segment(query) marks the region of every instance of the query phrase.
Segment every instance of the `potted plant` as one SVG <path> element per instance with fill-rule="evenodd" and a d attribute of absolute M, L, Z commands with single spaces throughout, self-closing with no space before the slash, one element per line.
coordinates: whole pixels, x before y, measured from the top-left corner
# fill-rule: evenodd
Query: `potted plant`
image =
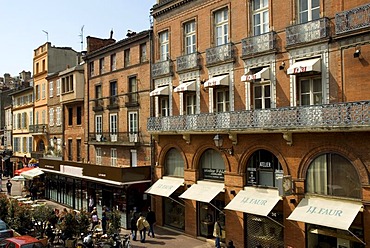
<path fill-rule="evenodd" d="M 76 242 L 76 237 L 79 231 L 78 222 L 76 216 L 76 212 L 72 210 L 69 210 L 64 216 L 63 220 L 59 225 L 59 229 L 61 230 L 65 240 L 65 246 L 68 247 L 74 247 Z"/>

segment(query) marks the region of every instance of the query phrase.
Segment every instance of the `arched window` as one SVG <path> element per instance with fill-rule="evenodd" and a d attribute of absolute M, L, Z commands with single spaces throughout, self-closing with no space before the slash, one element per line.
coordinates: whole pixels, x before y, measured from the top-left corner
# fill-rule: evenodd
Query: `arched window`
<path fill-rule="evenodd" d="M 224 162 L 220 153 L 212 149 L 207 149 L 202 155 L 200 161 L 200 178 L 202 179 L 221 180 L 219 181 L 224 180 L 224 176 L 225 168 Z"/>
<path fill-rule="evenodd" d="M 306 188 L 308 193 L 312 193 L 326 195 L 354 198 L 361 198 L 361 184 L 357 172 L 351 163 L 345 158 L 337 154 L 328 153 L 319 156 L 313 160 L 308 169 L 306 179 Z"/>
<path fill-rule="evenodd" d="M 246 177 L 247 181 L 247 185 L 257 185 L 273 187 L 278 187 L 278 178 L 283 177 L 283 171 L 281 166 L 278 160 L 275 155 L 270 152 L 266 150 L 259 150 L 254 152 L 250 158 L 247 164 L 248 164 Z"/>
<path fill-rule="evenodd" d="M 180 153 L 174 148 L 171 148 L 166 155 L 165 166 L 165 175 L 169 176 L 182 177 L 184 176 L 184 161 Z"/>

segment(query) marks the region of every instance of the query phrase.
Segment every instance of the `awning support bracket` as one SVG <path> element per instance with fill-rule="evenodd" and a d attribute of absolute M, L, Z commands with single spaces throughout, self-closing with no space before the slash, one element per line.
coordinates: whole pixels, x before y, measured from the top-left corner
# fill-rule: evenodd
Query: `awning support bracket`
<path fill-rule="evenodd" d="M 360 242 L 364 245 L 366 246 L 366 243 L 358 237 L 352 232 L 350 230 L 346 230 Z"/>
<path fill-rule="evenodd" d="M 266 216 L 267 218 L 275 223 L 280 226 L 284 228 L 285 228 L 285 226 L 272 218 L 270 216 Z"/>
<path fill-rule="evenodd" d="M 175 198 L 168 197 L 168 198 L 182 206 L 185 207 L 185 204 L 182 203 L 174 199 Z"/>
<path fill-rule="evenodd" d="M 215 205 L 209 202 L 210 205 L 220 212 L 225 215 L 225 213 L 221 210 L 215 206 Z"/>

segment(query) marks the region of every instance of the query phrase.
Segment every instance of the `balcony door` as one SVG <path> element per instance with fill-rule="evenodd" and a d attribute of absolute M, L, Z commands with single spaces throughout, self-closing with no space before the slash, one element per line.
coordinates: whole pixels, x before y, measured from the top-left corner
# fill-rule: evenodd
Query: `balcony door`
<path fill-rule="evenodd" d="M 132 142 L 138 142 L 138 116 L 137 112 L 130 112 L 129 115 L 129 141 Z"/>
<path fill-rule="evenodd" d="M 102 115 L 96 115 L 95 118 L 95 137 L 96 141 L 101 141 L 102 135 Z"/>
<path fill-rule="evenodd" d="M 117 113 L 113 113 L 115 114 L 110 114 L 110 141 L 112 142 L 116 142 L 117 140 Z"/>

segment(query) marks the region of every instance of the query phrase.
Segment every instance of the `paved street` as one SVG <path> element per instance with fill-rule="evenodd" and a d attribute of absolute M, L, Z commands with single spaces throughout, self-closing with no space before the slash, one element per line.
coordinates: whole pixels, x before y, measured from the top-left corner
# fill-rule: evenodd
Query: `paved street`
<path fill-rule="evenodd" d="M 159 227 L 155 227 L 156 236 L 153 238 L 147 237 L 145 243 L 141 243 L 140 241 L 131 241 L 133 248 L 158 247 L 165 247 L 188 248 L 209 248 L 214 247 L 214 240 L 199 240 L 180 233 L 175 232 L 166 228 Z M 13 185 L 12 188 L 12 195 L 21 195 L 21 187 L 20 182 L 16 181 L 11 181 Z M 64 209 L 64 206 L 63 206 L 54 202 L 48 201 L 46 203 L 54 208 Z M 2 181 L 3 187 L 2 186 L 3 192 L 6 192 L 6 188 L 5 185 L 8 180 L 4 177 Z M 129 233 L 129 230 L 122 230 L 123 234 Z M 140 236 L 139 233 L 138 231 L 138 236 Z"/>

